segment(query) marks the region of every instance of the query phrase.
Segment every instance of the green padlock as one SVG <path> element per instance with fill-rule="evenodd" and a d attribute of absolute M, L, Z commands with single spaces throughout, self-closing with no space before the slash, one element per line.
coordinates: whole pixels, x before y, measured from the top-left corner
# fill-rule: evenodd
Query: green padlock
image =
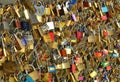
<path fill-rule="evenodd" d="M 103 68 L 109 65 L 109 62 L 102 62 L 101 65 Z"/>

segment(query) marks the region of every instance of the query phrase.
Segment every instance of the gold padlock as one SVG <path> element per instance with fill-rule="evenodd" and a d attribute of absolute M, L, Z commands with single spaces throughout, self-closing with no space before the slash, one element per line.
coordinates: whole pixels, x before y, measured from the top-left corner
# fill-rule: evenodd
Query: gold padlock
<path fill-rule="evenodd" d="M 38 80 L 40 77 L 39 73 L 38 72 L 33 65 L 29 65 L 29 67 L 31 67 L 33 71 L 28 74 L 34 81 Z"/>
<path fill-rule="evenodd" d="M 44 42 L 51 42 L 51 39 L 49 35 L 47 34 L 42 36 L 44 37 L 43 38 Z"/>
<path fill-rule="evenodd" d="M 3 9 L 4 8 L 0 7 L 0 15 L 4 14 L 3 13 Z"/>
<path fill-rule="evenodd" d="M 9 82 L 15 82 L 17 81 L 13 78 L 15 77 L 9 76 Z"/>

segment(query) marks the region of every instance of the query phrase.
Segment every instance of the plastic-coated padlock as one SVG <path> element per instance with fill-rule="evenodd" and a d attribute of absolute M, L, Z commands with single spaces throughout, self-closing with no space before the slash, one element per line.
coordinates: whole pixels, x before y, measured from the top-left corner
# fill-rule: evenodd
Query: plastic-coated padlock
<path fill-rule="evenodd" d="M 82 39 L 83 37 L 83 33 L 79 31 L 77 31 L 76 34 L 77 39 Z"/>
<path fill-rule="evenodd" d="M 94 52 L 94 55 L 99 58 L 102 57 L 102 52 Z"/>
<path fill-rule="evenodd" d="M 102 8 L 101 8 L 103 13 L 104 13 L 108 12 L 108 8 L 104 5 L 103 4 Z"/>

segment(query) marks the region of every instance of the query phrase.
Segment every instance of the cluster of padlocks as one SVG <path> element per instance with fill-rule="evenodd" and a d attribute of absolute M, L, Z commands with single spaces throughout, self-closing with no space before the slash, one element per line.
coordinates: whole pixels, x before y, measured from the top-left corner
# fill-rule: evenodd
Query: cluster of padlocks
<path fill-rule="evenodd" d="M 30 0 L 17 0 L 12 4 L 1 4 L 0 7 L 0 82 L 120 82 L 120 59 L 119 55 L 120 51 L 120 0 Z"/>

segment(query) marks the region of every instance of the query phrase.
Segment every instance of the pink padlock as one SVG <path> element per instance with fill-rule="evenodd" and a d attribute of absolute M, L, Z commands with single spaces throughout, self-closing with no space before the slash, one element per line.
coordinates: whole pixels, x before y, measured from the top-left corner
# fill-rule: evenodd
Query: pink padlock
<path fill-rule="evenodd" d="M 77 21 L 76 17 L 74 13 L 72 13 L 72 19 L 75 21 Z"/>
<path fill-rule="evenodd" d="M 101 19 L 105 21 L 106 19 L 107 21 L 107 16 L 105 15 L 106 16 L 102 16 Z"/>
<path fill-rule="evenodd" d="M 80 76 L 78 77 L 79 81 L 83 81 L 84 80 L 84 76 Z"/>

